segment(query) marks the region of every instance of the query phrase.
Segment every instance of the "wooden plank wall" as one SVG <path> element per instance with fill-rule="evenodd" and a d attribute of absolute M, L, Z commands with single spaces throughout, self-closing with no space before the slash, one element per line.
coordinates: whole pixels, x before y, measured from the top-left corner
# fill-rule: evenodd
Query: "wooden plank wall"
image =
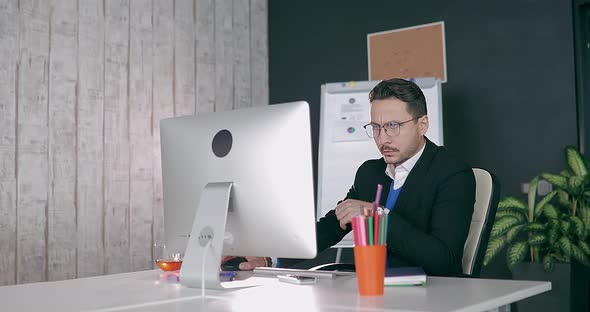
<path fill-rule="evenodd" d="M 0 0 L 0 136 L 0 285 L 7 285 L 16 283 L 16 255 L 17 237 L 16 233 L 17 227 L 16 200 L 17 196 L 16 185 L 16 139 L 17 93 L 18 83 L 17 74 L 18 70 L 17 66 L 18 58 L 19 34 L 18 0 Z"/>
<path fill-rule="evenodd" d="M 78 277 L 94 276 L 104 274 L 104 263 L 105 259 L 103 239 L 104 225 L 104 197 L 103 184 L 104 170 L 103 165 L 104 161 L 103 134 L 105 97 L 104 92 L 104 33 L 105 27 L 103 2 L 95 1 L 79 1 L 78 6 L 78 48 L 77 55 L 78 70 L 77 125 L 77 151 L 76 166 L 77 170 L 76 191 L 77 252 L 76 271 Z"/>
<path fill-rule="evenodd" d="M 163 239 L 163 213 L 159 129 L 159 120 L 167 117 L 268 104 L 267 0 L 0 0 L 0 285 L 65 279 L 153 268 L 153 244 Z"/>

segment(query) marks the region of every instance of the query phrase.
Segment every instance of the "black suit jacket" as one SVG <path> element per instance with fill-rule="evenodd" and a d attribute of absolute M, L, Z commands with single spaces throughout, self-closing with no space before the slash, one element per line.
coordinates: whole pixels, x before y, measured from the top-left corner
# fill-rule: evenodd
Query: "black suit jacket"
<path fill-rule="evenodd" d="M 389 214 L 389 222 L 387 233 L 388 260 L 391 266 L 422 266 L 428 275 L 448 276 L 461 274 L 463 249 L 469 229 L 475 201 L 475 178 L 471 167 L 455 158 L 442 147 L 436 146 L 426 138 L 426 145 L 423 153 L 407 177 L 394 208 Z M 367 161 L 360 166 L 356 174 L 354 183 L 345 198 L 374 202 L 378 183 L 383 185 L 383 191 L 379 205 L 385 205 L 392 181 L 385 173 L 386 165 L 383 158 Z M 350 223 L 345 231 L 341 229 L 333 209 L 316 223 L 318 253 L 338 243 L 351 229 Z"/>

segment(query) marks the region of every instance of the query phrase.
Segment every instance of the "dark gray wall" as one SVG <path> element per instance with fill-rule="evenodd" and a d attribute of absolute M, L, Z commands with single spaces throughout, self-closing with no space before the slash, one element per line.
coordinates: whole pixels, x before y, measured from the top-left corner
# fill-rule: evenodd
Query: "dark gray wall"
<path fill-rule="evenodd" d="M 590 0 L 574 0 L 574 6 L 573 10 L 575 30 L 575 39 L 576 69 L 577 100 L 579 128 L 579 134 L 580 148 L 584 154 L 588 155 L 590 148 Z"/>
<path fill-rule="evenodd" d="M 270 102 L 275 103 L 304 99 L 310 103 L 314 146 L 318 143 L 320 92 L 322 83 L 368 79 L 366 36 L 369 33 L 440 21 L 445 21 L 448 82 L 442 87 L 445 145 L 449 150 L 459 155 L 471 165 L 488 168 L 499 177 L 503 190 L 502 195 L 518 193 L 522 182 L 526 182 L 541 171 L 560 171 L 564 166 L 562 147 L 569 144 L 577 145 L 577 125 L 575 93 L 572 2 L 548 0 L 502 0 L 491 2 L 475 2 L 466 0 L 446 1 L 429 0 L 419 1 L 313 1 L 309 0 L 293 1 L 269 0 L 269 52 Z M 318 149 L 314 147 L 314 160 Z"/>
<path fill-rule="evenodd" d="M 476 6 L 470 1 L 416 1 L 411 3 L 396 1 L 309 1 L 287 2 L 274 0 L 269 2 L 270 103 L 304 99 L 312 105 L 313 132 L 316 143 L 319 123 L 320 84 L 330 82 L 367 79 L 367 59 L 366 34 L 373 32 L 445 20 L 448 81 L 443 87 L 444 125 L 445 145 L 474 166 L 483 166 L 492 170 L 499 176 L 505 191 L 509 193 L 518 192 L 520 183 L 529 180 L 541 170 L 560 170 L 563 164 L 561 148 L 567 144 L 576 144 L 577 137 L 574 83 L 574 64 L 571 1 L 497 1 Z"/>

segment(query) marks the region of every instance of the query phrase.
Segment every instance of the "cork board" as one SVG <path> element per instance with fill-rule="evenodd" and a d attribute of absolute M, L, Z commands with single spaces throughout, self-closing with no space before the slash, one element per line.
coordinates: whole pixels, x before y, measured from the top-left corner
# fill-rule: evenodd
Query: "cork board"
<path fill-rule="evenodd" d="M 368 48 L 369 80 L 381 80 L 396 77 L 408 78 L 425 77 L 435 77 L 443 82 L 447 82 L 444 31 L 444 21 L 434 23 L 376 33 L 368 34 L 367 38 Z"/>

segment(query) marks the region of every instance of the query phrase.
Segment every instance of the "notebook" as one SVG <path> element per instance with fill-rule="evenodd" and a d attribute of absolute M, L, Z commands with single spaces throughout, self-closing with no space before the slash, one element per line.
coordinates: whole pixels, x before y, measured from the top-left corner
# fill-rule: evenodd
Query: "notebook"
<path fill-rule="evenodd" d="M 421 267 L 400 267 L 396 268 L 387 268 L 385 275 L 385 286 L 423 286 L 426 284 L 427 276 Z"/>

